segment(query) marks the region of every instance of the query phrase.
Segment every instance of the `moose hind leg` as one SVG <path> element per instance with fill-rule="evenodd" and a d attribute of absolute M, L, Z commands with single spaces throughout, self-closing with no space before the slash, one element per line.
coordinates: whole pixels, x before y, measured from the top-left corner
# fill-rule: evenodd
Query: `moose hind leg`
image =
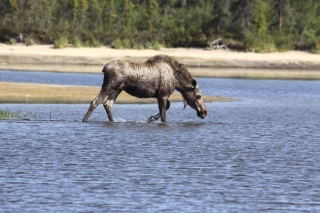
<path fill-rule="evenodd" d="M 103 103 L 103 102 L 108 95 L 108 94 L 105 93 L 101 91 L 97 96 L 96 98 L 92 100 L 89 108 L 82 122 L 87 122 L 88 119 L 91 114 L 94 110 L 99 104 Z"/>
<path fill-rule="evenodd" d="M 107 100 L 104 104 L 104 107 L 106 111 L 109 121 L 113 122 L 112 111 L 111 113 L 112 106 L 118 96 L 121 92 L 123 90 L 117 90 L 113 92 L 109 95 L 109 96 Z"/>

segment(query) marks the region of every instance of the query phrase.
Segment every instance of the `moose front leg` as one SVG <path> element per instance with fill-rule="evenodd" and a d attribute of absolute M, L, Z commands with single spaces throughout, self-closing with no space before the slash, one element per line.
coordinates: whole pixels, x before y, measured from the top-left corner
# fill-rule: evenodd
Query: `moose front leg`
<path fill-rule="evenodd" d="M 162 98 L 158 98 L 158 103 L 160 114 L 161 122 L 166 122 L 166 108 L 167 98 L 165 97 L 160 97 Z"/>
<path fill-rule="evenodd" d="M 160 112 L 159 113 L 153 116 L 151 116 L 149 117 L 148 122 L 155 121 L 159 119 L 160 117 Z M 166 100 L 166 109 L 167 111 L 170 107 L 170 102 L 167 98 Z M 158 109 L 160 110 L 160 108 Z"/>

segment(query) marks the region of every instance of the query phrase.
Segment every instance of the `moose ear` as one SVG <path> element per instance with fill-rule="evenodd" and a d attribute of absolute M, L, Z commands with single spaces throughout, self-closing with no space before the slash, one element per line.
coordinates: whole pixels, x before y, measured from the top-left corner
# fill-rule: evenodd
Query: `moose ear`
<path fill-rule="evenodd" d="M 197 84 L 197 82 L 194 78 L 192 81 L 192 86 L 195 88 Z"/>

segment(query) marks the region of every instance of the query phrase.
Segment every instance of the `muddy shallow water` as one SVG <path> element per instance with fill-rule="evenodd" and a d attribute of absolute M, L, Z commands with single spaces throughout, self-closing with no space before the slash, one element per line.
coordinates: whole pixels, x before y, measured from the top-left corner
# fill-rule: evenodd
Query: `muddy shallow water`
<path fill-rule="evenodd" d="M 320 111 L 320 83 L 316 81 L 268 81 L 213 79 L 203 79 L 197 79 L 204 94 L 239 98 L 235 102 L 207 103 L 208 115 L 204 121 L 197 117 L 195 112 L 189 108 L 182 111 L 183 103 L 173 103 L 168 111 L 166 124 L 145 122 L 148 116 L 157 113 L 157 105 L 127 105 L 115 104 L 113 108 L 115 123 L 106 122 L 107 117 L 102 106 L 98 106 L 86 124 L 81 121 L 89 105 L 29 104 L 1 104 L 0 109 L 8 109 L 18 111 L 27 119 L 7 120 L 0 120 L 0 204 L 3 212 L 170 212 L 320 212 L 320 145 L 319 141 Z"/>

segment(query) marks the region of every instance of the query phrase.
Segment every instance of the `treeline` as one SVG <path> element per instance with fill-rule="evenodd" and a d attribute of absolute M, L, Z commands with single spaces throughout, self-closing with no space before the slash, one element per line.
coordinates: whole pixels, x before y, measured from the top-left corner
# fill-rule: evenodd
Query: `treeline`
<path fill-rule="evenodd" d="M 282 51 L 293 49 L 315 52 L 320 52 L 320 0 L 315 0 L 0 0 L 0 42 L 14 42 L 20 32 L 28 43 L 55 43 L 59 48 L 59 42 L 64 44 L 68 43 L 77 46 L 91 46 L 110 45 L 116 48 L 157 48 L 161 45 L 167 47 L 205 47 L 213 40 L 219 37 L 223 37 L 223 42 L 231 49 L 249 50 L 254 49 L 261 52 Z"/>

